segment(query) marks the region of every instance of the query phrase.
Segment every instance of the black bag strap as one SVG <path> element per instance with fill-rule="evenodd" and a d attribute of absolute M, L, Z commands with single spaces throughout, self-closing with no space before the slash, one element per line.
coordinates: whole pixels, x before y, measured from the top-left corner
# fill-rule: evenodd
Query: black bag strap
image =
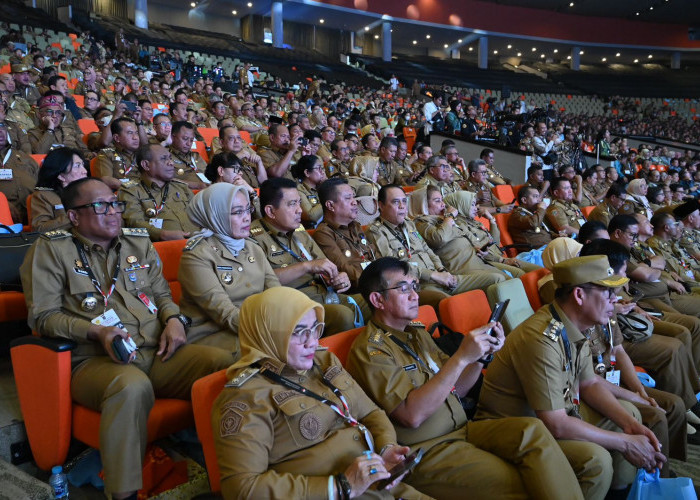
<path fill-rule="evenodd" d="M 440 322 L 435 322 L 428 328 L 428 332 L 432 338 L 436 329 L 437 329 L 439 333 L 439 337 L 443 337 L 443 336 L 456 334 L 463 335 L 459 332 L 456 332 L 446 325 Z"/>

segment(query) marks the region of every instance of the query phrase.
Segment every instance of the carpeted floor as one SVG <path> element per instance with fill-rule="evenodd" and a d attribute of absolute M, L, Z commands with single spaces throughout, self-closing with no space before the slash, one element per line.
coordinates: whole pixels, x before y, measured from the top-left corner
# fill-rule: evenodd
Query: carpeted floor
<path fill-rule="evenodd" d="M 688 458 L 686 462 L 671 459 L 671 469 L 680 477 L 689 477 L 693 479 L 696 490 L 700 491 L 700 445 L 688 445 Z"/>

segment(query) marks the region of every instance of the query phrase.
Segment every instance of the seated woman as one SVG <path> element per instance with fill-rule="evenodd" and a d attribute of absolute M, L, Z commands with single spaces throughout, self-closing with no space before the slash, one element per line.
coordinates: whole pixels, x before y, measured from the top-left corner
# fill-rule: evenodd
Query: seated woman
<path fill-rule="evenodd" d="M 646 197 L 649 202 L 651 209 L 655 212 L 660 209 L 664 207 L 670 205 L 666 201 L 664 194 L 664 188 L 661 186 L 656 186 L 648 188 Z"/>
<path fill-rule="evenodd" d="M 449 272 L 455 274 L 494 273 L 502 275 L 502 271 L 481 258 L 477 250 L 466 236 L 468 229 L 463 220 L 457 221 L 458 213 L 456 209 L 445 205 L 439 187 L 430 185 L 425 188 L 412 191 L 410 198 L 409 215 L 413 220 L 420 234 L 443 263 Z"/>
<path fill-rule="evenodd" d="M 260 246 L 245 240 L 250 234 L 251 213 L 252 207 L 245 188 L 226 183 L 217 183 L 199 192 L 192 200 L 187 210 L 189 218 L 202 229 L 189 240 L 182 254 L 178 276 L 182 288 L 181 313 L 191 318 L 192 323 L 187 333 L 187 342 L 224 348 L 238 356 L 238 330 L 240 305 L 247 296 L 281 285 Z"/>
<path fill-rule="evenodd" d="M 205 176 L 213 183 L 223 182 L 244 188 L 254 206 L 255 210 L 253 214 L 255 219 L 261 217 L 259 206 L 259 201 L 256 189 L 252 187 L 249 181 L 251 177 L 255 180 L 255 173 L 250 168 L 245 166 L 244 164 L 236 154 L 228 152 L 223 152 L 215 155 L 205 169 Z"/>
<path fill-rule="evenodd" d="M 323 215 L 323 211 L 318 194 L 317 188 L 326 178 L 325 170 L 321 159 L 315 155 L 304 155 L 291 168 L 292 174 L 297 181 L 297 188 L 301 197 L 302 221 L 305 228 L 315 228 L 322 219 Z"/>
<path fill-rule="evenodd" d="M 224 498 L 325 498 L 346 499 L 361 496 L 365 498 L 429 498 L 401 482 L 389 490 L 370 489 L 373 483 L 390 475 L 386 471 L 398 463 L 410 449 L 396 445 L 395 430 L 385 413 L 369 399 L 332 353 L 316 349 L 323 330 L 324 308 L 295 289 L 279 287 L 252 296 L 242 303 L 239 335 L 242 358 L 227 370 L 228 383 L 214 403 L 211 419 Z"/>
<path fill-rule="evenodd" d="M 623 206 L 619 209 L 618 213 L 623 214 L 633 214 L 637 213 L 644 214 L 649 220 L 653 215 L 653 210 L 646 196 L 648 192 L 648 185 L 646 180 L 642 178 L 631 180 L 626 189 L 628 196 L 626 201 Z"/>
<path fill-rule="evenodd" d="M 542 259 L 546 268 L 552 271 L 555 265 L 558 263 L 578 256 L 583 245 L 575 240 L 567 237 L 561 237 L 553 240 L 549 243 L 542 254 Z M 549 273 L 541 278 L 538 282 L 539 293 L 544 305 L 554 301 L 555 285 L 553 279 L 553 274 Z"/>
<path fill-rule="evenodd" d="M 61 201 L 60 196 L 61 192 L 69 183 L 88 176 L 82 155 L 79 151 L 65 147 L 60 147 L 49 152 L 45 158 L 39 171 L 37 183 L 34 191 L 31 196 L 30 223 L 34 231 L 44 232 L 59 229 L 68 230 L 72 226 Z"/>

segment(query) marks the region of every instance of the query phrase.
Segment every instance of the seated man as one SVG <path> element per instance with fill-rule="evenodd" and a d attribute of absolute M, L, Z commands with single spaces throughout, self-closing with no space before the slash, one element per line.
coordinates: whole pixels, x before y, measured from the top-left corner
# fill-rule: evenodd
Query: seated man
<path fill-rule="evenodd" d="M 603 201 L 594 208 L 588 217 L 588 221 L 600 221 L 607 227 L 614 216 L 617 215 L 619 209 L 623 206 L 627 199 L 627 195 L 624 186 L 615 182 L 610 187 L 606 193 Z"/>
<path fill-rule="evenodd" d="M 358 214 L 357 202 L 352 188 L 344 178 L 338 177 L 324 181 L 319 187 L 318 192 L 320 203 L 323 208 L 323 220 L 317 227 L 312 237 L 324 253 L 338 268 L 339 272 L 345 272 L 352 283 L 351 289 L 357 290 L 358 280 L 362 272 L 376 257 L 376 249 L 373 243 L 367 239 L 360 224 L 355 220 Z"/>
<path fill-rule="evenodd" d="M 39 171 L 39 167 L 32 157 L 20 149 L 12 146 L 8 133 L 9 129 L 5 122 L 0 122 L 0 174 L 0 193 L 5 195 L 9 204 L 13 222 L 27 224 L 28 218 L 26 200 L 33 193 Z M 0 101 L 0 109 L 4 106 L 4 102 Z"/>
<path fill-rule="evenodd" d="M 577 234 L 580 228 L 586 221 L 585 217 L 577 206 L 573 203 L 573 192 L 570 181 L 565 178 L 560 177 L 552 180 L 551 187 L 551 192 L 554 199 L 546 211 L 546 221 L 551 228 L 558 233 L 573 237 Z"/>
<path fill-rule="evenodd" d="M 540 195 L 540 199 L 543 200 L 549 196 L 550 181 L 544 179 L 544 173 L 540 164 L 534 164 L 527 169 L 527 174 L 526 185 L 537 189 Z"/>
<path fill-rule="evenodd" d="M 351 175 L 349 169 L 351 156 L 347 142 L 341 139 L 335 139 L 330 145 L 330 150 L 332 157 L 326 166 L 326 173 L 328 178 L 339 176 L 346 178 Z"/>
<path fill-rule="evenodd" d="M 484 148 L 480 153 L 480 159 L 484 161 L 488 171 L 488 179 L 491 184 L 495 185 L 508 184 L 512 184 L 510 180 L 499 172 L 496 169 L 494 165 L 495 161 L 494 151 L 489 148 Z"/>
<path fill-rule="evenodd" d="M 441 155 L 434 155 L 428 159 L 426 164 L 427 170 L 427 174 L 416 183 L 416 188 L 421 188 L 430 185 L 438 187 L 443 197 L 449 194 L 460 191 L 461 187 L 458 182 L 453 180 L 454 178 L 452 168 L 447 161 L 446 157 Z"/>
<path fill-rule="evenodd" d="M 140 176 L 135 157 L 140 145 L 140 140 L 137 126 L 133 119 L 126 117 L 121 117 L 111 122 L 110 127 L 114 147 L 101 150 L 97 157 L 96 164 L 97 176 L 111 188 L 115 191 L 119 189 L 122 183 L 131 180 L 138 180 Z"/>
<path fill-rule="evenodd" d="M 328 259 L 301 224 L 301 210 L 300 195 L 293 180 L 281 178 L 271 178 L 262 184 L 260 194 L 260 207 L 263 217 L 252 222 L 250 228 L 251 236 L 263 249 L 282 286 L 296 288 L 312 299 L 323 304 L 326 311 L 326 328 L 329 334 L 333 334 L 351 329 L 364 322 L 359 319 L 370 310 L 361 311 L 360 307 L 367 307 L 359 295 L 352 297 L 342 294 L 352 286 L 350 280 L 345 272 L 340 272 L 335 264 Z"/>
<path fill-rule="evenodd" d="M 172 160 L 175 165 L 176 171 L 176 178 L 186 183 L 190 189 L 204 189 L 209 183 L 204 174 L 206 167 L 206 163 L 198 152 L 192 150 L 193 142 L 195 139 L 195 127 L 190 123 L 186 121 L 176 121 L 172 127 L 172 143 L 168 148 L 172 155 Z"/>
<path fill-rule="evenodd" d="M 654 235 L 647 240 L 648 245 L 658 254 L 664 257 L 666 263 L 665 270 L 678 282 L 689 288 L 697 288 L 700 274 L 700 267 L 695 259 L 683 248 L 678 244 L 682 234 L 683 223 L 676 220 L 672 213 L 660 212 L 652 216 L 651 223 L 654 229 Z"/>
<path fill-rule="evenodd" d="M 241 161 L 241 175 L 244 181 L 253 188 L 259 188 L 260 184 L 267 179 L 267 174 L 261 158 L 252 149 L 248 148 L 239 131 L 235 126 L 224 126 L 219 131 L 219 136 L 221 143 L 221 151 L 225 153 L 234 153 Z M 210 154 L 210 158 L 214 156 Z"/>
<path fill-rule="evenodd" d="M 85 178 L 70 184 L 62 193 L 62 199 L 73 227 L 71 232 L 59 230 L 42 235 L 30 249 L 20 270 L 29 313 L 29 325 L 42 336 L 71 339 L 79 344 L 72 352 L 71 394 L 74 401 L 102 414 L 100 421 L 100 448 L 105 478 L 105 492 L 115 499 L 136 498 L 136 491 L 142 487 L 142 462 L 146 447 L 146 423 L 155 398 L 189 399 L 193 382 L 205 375 L 225 368 L 233 362 L 233 355 L 220 349 L 204 346 L 186 345 L 185 319 L 172 299 L 167 281 L 162 276 L 160 259 L 143 229 L 121 229 L 121 212 L 124 206 L 101 180 Z M 112 346 L 113 341 L 130 337 L 138 348 L 127 362 L 120 362 Z"/>
<path fill-rule="evenodd" d="M 38 126 L 28 131 L 29 140 L 33 154 L 46 154 L 56 145 L 63 145 L 73 149 L 82 150 L 86 147 L 82 142 L 82 138 L 74 136 L 73 129 L 63 127 L 64 110 L 62 98 L 58 96 L 52 95 L 40 99 L 38 104 L 39 110 L 38 112 L 39 122 Z"/>
<path fill-rule="evenodd" d="M 539 248 L 548 244 L 553 238 L 558 236 L 545 222 L 546 204 L 540 200 L 540 193 L 536 188 L 526 184 L 518 191 L 518 198 L 520 205 L 515 207 L 508 219 L 508 230 L 512 237 L 514 243 L 519 244 L 527 244 L 535 248 Z"/>
<path fill-rule="evenodd" d="M 291 165 L 301 156 L 300 145 L 301 134 L 290 137 L 289 129 L 285 125 L 281 124 L 272 123 L 268 130 L 270 143 L 270 147 L 261 147 L 259 150 L 259 155 L 267 172 L 268 178 L 279 177 L 284 177 L 288 179 L 294 180 L 290 170 Z"/>
<path fill-rule="evenodd" d="M 403 181 L 399 173 L 399 166 L 394 160 L 398 147 L 398 143 L 396 139 L 392 137 L 385 137 L 380 142 L 377 154 L 379 161 L 377 167 L 379 174 L 377 181 L 379 185 L 392 184 L 398 184 Z"/>
<path fill-rule="evenodd" d="M 486 167 L 486 163 L 482 160 L 473 160 L 468 163 L 469 180 L 465 186 L 465 190 L 477 193 L 477 205 L 486 209 L 491 213 L 509 213 L 513 210 L 514 202 L 510 203 L 505 203 L 494 196 L 491 190 L 491 184 L 488 180 L 488 171 Z"/>
<path fill-rule="evenodd" d="M 422 448 L 426 453 L 417 467 L 404 481 L 437 498 L 463 498 L 468 487 L 468 498 L 554 498 L 566 491 L 569 498 L 583 498 L 574 473 L 549 433 L 540 422 L 532 418 L 512 418 L 468 423 L 461 401 L 476 383 L 483 366 L 478 360 L 500 348 L 505 340 L 500 324 L 492 323 L 468 332 L 458 350 L 450 357 L 441 352 L 421 324 L 412 321 L 418 314 L 418 290 L 420 286 L 408 263 L 392 257 L 384 257 L 370 264 L 359 279 L 362 293 L 373 309 L 372 319 L 353 344 L 348 358 L 347 369 L 367 393 L 389 416 L 396 430 L 398 443 L 415 449 Z M 587 465 L 587 473 L 606 481 L 605 461 L 598 461 L 594 455 Z"/>
<path fill-rule="evenodd" d="M 165 148 L 157 144 L 146 144 L 137 151 L 136 162 L 141 176 L 138 181 L 134 180 L 128 182 L 121 187 L 118 193 L 119 200 L 126 204 L 123 216 L 125 226 L 146 229 L 152 241 L 162 241 L 187 238 L 193 232 L 199 229 L 190 220 L 186 212 L 192 193 L 184 182 L 174 179 L 175 169 L 170 152 Z"/>
<path fill-rule="evenodd" d="M 673 213 L 675 217 L 683 223 L 682 235 L 678 244 L 691 255 L 695 260 L 700 262 L 700 204 L 697 200 L 693 199 L 682 204 L 674 208 Z"/>
<path fill-rule="evenodd" d="M 418 232 L 414 223 L 406 218 L 408 212 L 407 197 L 403 189 L 395 185 L 388 185 L 381 188 L 378 195 L 380 218 L 370 225 L 368 234 L 377 251 L 377 257 L 394 257 L 409 262 L 419 276 L 424 289 L 420 292 L 421 304 L 437 305 L 443 298 L 477 288 L 483 289 L 496 282 L 505 280 L 505 276 L 494 273 L 482 273 L 478 275 L 454 275 L 448 272 L 445 267 Z"/>
<path fill-rule="evenodd" d="M 477 420 L 519 416 L 538 416 L 556 439 L 580 480 L 584 495 L 590 498 L 604 498 L 610 480 L 598 484 L 578 472 L 589 453 L 606 456 L 605 448 L 612 453 L 612 471 L 608 457 L 604 467 L 606 476 L 612 472 L 612 490 L 622 490 L 634 480 L 637 468 L 651 470 L 662 467 L 666 460 L 653 433 L 641 424 L 639 412 L 627 402 L 620 403 L 613 395 L 603 379 L 596 376 L 591 361 L 591 347 L 582 332 L 598 324 L 606 324 L 614 312 L 615 289 L 627 282 L 626 278 L 613 275 L 605 255 L 571 258 L 554 266 L 553 277 L 556 288 L 555 302 L 542 308 L 508 335 L 508 341 L 496 354 L 486 373 L 478 405 Z"/>

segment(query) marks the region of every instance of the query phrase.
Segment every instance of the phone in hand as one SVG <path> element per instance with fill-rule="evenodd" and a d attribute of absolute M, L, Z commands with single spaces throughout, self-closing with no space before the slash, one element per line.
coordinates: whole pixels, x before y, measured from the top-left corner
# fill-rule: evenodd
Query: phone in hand
<path fill-rule="evenodd" d="M 388 478 L 377 481 L 376 483 L 378 491 L 384 489 L 395 480 L 406 472 L 410 472 L 421 460 L 424 453 L 424 449 L 420 448 L 419 449 L 405 457 L 404 461 L 398 464 L 388 471 L 390 475 Z"/>
<path fill-rule="evenodd" d="M 505 301 L 499 302 L 496 304 L 489 319 L 489 323 L 496 322 L 500 322 L 511 299 L 506 299 Z M 487 363 L 491 362 L 493 358 L 493 354 L 489 354 L 482 358 L 482 362 Z M 493 328 L 490 328 L 487 333 L 496 339 L 497 335 L 493 330 Z"/>
<path fill-rule="evenodd" d="M 136 111 L 137 105 L 136 103 L 129 101 L 123 101 L 124 104 L 127 110 L 133 113 L 134 112 Z"/>
<path fill-rule="evenodd" d="M 495 242 L 491 241 L 479 249 L 480 252 L 484 252 L 491 246 L 495 244 Z"/>

